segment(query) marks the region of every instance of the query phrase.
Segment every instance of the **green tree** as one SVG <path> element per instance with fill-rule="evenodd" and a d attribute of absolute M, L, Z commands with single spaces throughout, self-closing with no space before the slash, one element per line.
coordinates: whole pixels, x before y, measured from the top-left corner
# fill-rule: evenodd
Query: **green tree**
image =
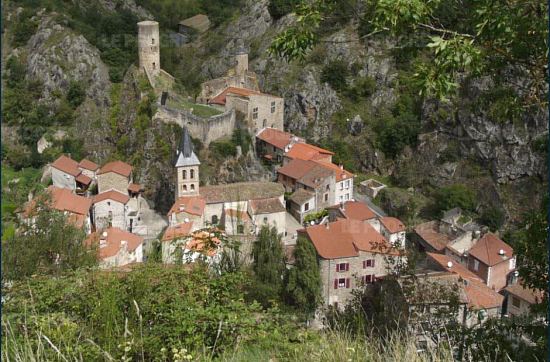
<path fill-rule="evenodd" d="M 34 219 L 33 222 L 22 222 L 15 236 L 2 242 L 2 269 L 4 277 L 8 279 L 20 279 L 35 274 L 56 274 L 68 270 L 73 270 L 83 267 L 93 266 L 97 264 L 97 251 L 82 244 L 86 233 L 71 222 L 66 215 L 50 207 L 51 201 L 50 195 L 46 192 L 36 197 L 34 205 L 29 211 L 28 216 L 29 220 Z"/>
<path fill-rule="evenodd" d="M 476 204 L 476 197 L 475 192 L 470 189 L 466 186 L 462 184 L 454 184 L 454 185 L 443 187 L 436 193 L 436 207 L 441 212 L 457 207 L 459 207 L 464 210 L 470 211 L 474 211 Z"/>
<path fill-rule="evenodd" d="M 254 272 L 256 281 L 252 291 L 255 298 L 265 306 L 268 306 L 270 301 L 278 299 L 281 295 L 283 288 L 283 277 L 286 267 L 284 256 L 282 240 L 282 235 L 278 233 L 277 228 L 265 225 L 261 227 L 257 240 L 254 243 L 252 251 L 253 263 L 252 267 Z"/>
<path fill-rule="evenodd" d="M 292 269 L 287 273 L 285 287 L 286 295 L 289 303 L 308 314 L 314 313 L 316 309 L 321 301 L 321 283 L 320 274 L 316 251 L 312 243 L 305 237 L 299 235 L 294 252 L 295 263 Z"/>
<path fill-rule="evenodd" d="M 84 101 L 86 96 L 86 92 L 82 83 L 76 81 L 72 81 L 70 84 L 67 94 L 67 100 L 73 109 L 77 108 Z"/>
<path fill-rule="evenodd" d="M 347 89 L 347 77 L 351 74 L 345 62 L 341 60 L 332 61 L 323 67 L 321 74 L 320 80 L 324 83 L 328 83 L 332 88 L 338 91 L 343 91 Z"/>

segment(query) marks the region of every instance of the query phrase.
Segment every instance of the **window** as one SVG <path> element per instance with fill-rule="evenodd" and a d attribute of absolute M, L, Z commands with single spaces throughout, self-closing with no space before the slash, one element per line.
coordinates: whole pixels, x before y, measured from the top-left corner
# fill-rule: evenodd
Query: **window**
<path fill-rule="evenodd" d="M 271 113 L 275 113 L 276 106 L 274 105 L 277 104 L 273 101 L 272 103 L 271 101 Z"/>
<path fill-rule="evenodd" d="M 515 296 L 512 296 L 512 305 L 517 308 L 520 308 L 521 304 L 521 300 Z"/>
<path fill-rule="evenodd" d="M 343 195 L 340 195 L 339 197 L 339 201 L 342 202 L 344 198 Z"/>
<path fill-rule="evenodd" d="M 240 234 L 244 234 L 244 225 L 240 224 L 241 225 L 237 225 L 237 233 Z"/>
<path fill-rule="evenodd" d="M 474 270 L 477 271 L 479 270 L 479 261 L 476 259 L 474 259 Z"/>
<path fill-rule="evenodd" d="M 375 280 L 375 276 L 371 274 L 372 275 L 366 275 L 362 277 L 362 282 L 365 284 L 369 284 L 374 282 Z"/>
<path fill-rule="evenodd" d="M 326 187 L 326 191 L 329 191 L 330 189 L 330 185 L 327 184 Z"/>
<path fill-rule="evenodd" d="M 262 125 L 263 128 L 265 128 L 267 124 L 267 120 L 265 119 L 264 118 Z"/>
<path fill-rule="evenodd" d="M 349 199 L 349 193 L 345 195 L 345 200 L 348 201 Z"/>
<path fill-rule="evenodd" d="M 342 272 L 349 271 L 349 263 L 339 263 L 337 264 L 336 265 L 336 271 L 338 272 Z"/>
<path fill-rule="evenodd" d="M 151 44 L 154 45 L 155 43 L 155 39 L 154 38 L 150 39 L 152 40 Z"/>
<path fill-rule="evenodd" d="M 152 68 L 155 69 L 156 69 L 156 64 L 154 61 L 152 64 Z"/>
<path fill-rule="evenodd" d="M 183 185 L 182 188 L 183 191 L 187 191 L 187 185 Z"/>
<path fill-rule="evenodd" d="M 194 171 L 192 168 L 190 171 L 190 178 L 193 179 L 194 179 Z"/>
<path fill-rule="evenodd" d="M 305 203 L 304 207 L 304 211 L 308 211 L 309 209 L 309 202 L 308 202 L 306 203 Z"/>
<path fill-rule="evenodd" d="M 257 119 L 258 117 L 258 109 L 256 106 L 254 109 L 253 107 L 252 117 L 253 119 Z"/>
<path fill-rule="evenodd" d="M 195 188 L 194 184 L 191 184 L 190 187 L 191 191 L 194 191 L 195 189 Z"/>
<path fill-rule="evenodd" d="M 107 204 L 109 207 L 111 205 L 110 201 L 108 201 Z"/>
<path fill-rule="evenodd" d="M 340 182 L 340 190 L 343 190 L 344 188 L 344 183 L 342 182 Z"/>
<path fill-rule="evenodd" d="M 328 202 L 328 198 L 329 194 L 327 193 L 325 193 L 324 196 L 324 201 L 327 202 Z"/>
<path fill-rule="evenodd" d="M 373 259 L 368 259 L 363 261 L 363 268 L 373 268 L 375 265 L 375 260 Z"/>
<path fill-rule="evenodd" d="M 218 222 L 218 217 L 217 215 L 213 215 L 211 219 L 212 224 L 217 224 Z"/>
<path fill-rule="evenodd" d="M 346 183 L 345 187 L 346 185 L 346 189 L 349 189 L 350 185 L 350 180 L 346 180 L 345 185 Z"/>
<path fill-rule="evenodd" d="M 187 174 L 186 170 L 182 170 L 182 178 L 185 179 L 187 178 Z"/>
<path fill-rule="evenodd" d="M 268 218 L 266 217 L 263 218 L 263 223 L 267 223 L 268 222 Z"/>
<path fill-rule="evenodd" d="M 351 287 L 350 286 L 350 279 L 348 278 L 336 278 L 338 279 L 334 279 L 334 289 L 347 288 Z"/>

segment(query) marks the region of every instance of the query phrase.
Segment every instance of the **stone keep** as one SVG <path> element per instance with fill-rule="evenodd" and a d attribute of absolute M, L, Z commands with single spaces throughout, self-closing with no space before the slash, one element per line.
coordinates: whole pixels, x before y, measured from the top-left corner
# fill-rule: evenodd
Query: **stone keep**
<path fill-rule="evenodd" d="M 196 155 L 193 150 L 193 145 L 186 127 L 184 129 L 183 135 L 176 154 L 177 159 L 175 165 L 177 176 L 176 174 L 177 182 L 176 199 L 183 196 L 194 196 L 199 195 L 199 167 L 200 163 Z"/>
<path fill-rule="evenodd" d="M 152 79 L 158 76 L 160 72 L 160 67 L 159 26 L 157 21 L 143 21 L 138 23 L 138 39 L 139 65 L 140 69 L 145 69 Z"/>

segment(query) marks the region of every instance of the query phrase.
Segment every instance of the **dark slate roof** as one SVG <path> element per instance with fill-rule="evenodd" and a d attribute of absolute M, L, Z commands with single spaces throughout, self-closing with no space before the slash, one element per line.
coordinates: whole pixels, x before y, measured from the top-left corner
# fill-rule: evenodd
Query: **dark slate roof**
<path fill-rule="evenodd" d="M 184 127 L 182 137 L 176 153 L 177 156 L 176 167 L 188 166 L 199 165 L 200 163 L 197 157 L 193 151 L 193 145 L 189 134 L 187 128 Z"/>

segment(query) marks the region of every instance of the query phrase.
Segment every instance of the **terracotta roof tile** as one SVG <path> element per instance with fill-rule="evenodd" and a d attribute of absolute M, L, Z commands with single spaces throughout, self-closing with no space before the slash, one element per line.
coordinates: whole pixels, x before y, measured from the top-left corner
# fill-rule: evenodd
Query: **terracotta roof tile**
<path fill-rule="evenodd" d="M 468 281 L 464 288 L 468 301 L 469 306 L 475 309 L 484 309 L 499 308 L 503 305 L 504 296 L 498 293 L 490 288 L 486 285 L 481 282 L 477 281 Z"/>
<path fill-rule="evenodd" d="M 514 252 L 511 246 L 507 244 L 492 233 L 487 233 L 469 250 L 469 254 L 485 264 L 489 266 L 492 266 L 502 262 L 508 260 L 512 257 Z M 499 255 L 500 250 L 504 250 L 504 255 Z"/>
<path fill-rule="evenodd" d="M 439 232 L 437 228 L 437 222 L 432 221 L 417 225 L 414 229 L 415 233 L 420 236 L 423 240 L 436 250 L 440 251 L 444 250 L 446 246 L 450 243 L 451 239 L 448 235 Z"/>
<path fill-rule="evenodd" d="M 84 185 L 89 185 L 92 181 L 92 179 L 91 178 L 87 176 L 82 173 L 81 173 L 74 179 L 78 182 Z"/>
<path fill-rule="evenodd" d="M 290 133 L 280 130 L 273 128 L 264 128 L 258 133 L 256 137 L 261 140 L 276 147 L 277 148 L 283 150 L 291 141 L 294 136 Z"/>
<path fill-rule="evenodd" d="M 216 96 L 209 101 L 210 104 L 214 104 L 225 105 L 226 101 L 226 97 L 228 94 L 232 94 L 245 97 L 249 96 L 253 94 L 261 94 L 260 92 L 248 89 L 243 88 L 231 87 L 226 88 L 226 89 Z"/>
<path fill-rule="evenodd" d="M 479 277 L 469 270 L 464 266 L 446 255 L 428 252 L 426 254 L 429 258 L 432 261 L 436 264 L 442 269 L 446 271 L 452 272 L 458 275 L 464 279 L 482 281 Z M 448 262 L 452 263 L 451 269 L 448 266 Z"/>
<path fill-rule="evenodd" d="M 137 235 L 125 231 L 115 227 L 111 227 L 102 231 L 94 232 L 84 241 L 86 245 L 97 245 L 99 253 L 99 258 L 103 259 L 117 255 L 122 247 L 122 241 L 127 241 L 127 251 L 134 251 L 137 247 L 143 243 L 143 238 Z M 105 240 L 104 244 L 101 243 L 101 240 Z"/>
<path fill-rule="evenodd" d="M 392 217 L 386 217 L 388 216 L 380 218 L 381 225 L 382 224 L 391 234 L 395 233 L 405 231 L 405 226 L 399 219 Z"/>
<path fill-rule="evenodd" d="M 181 223 L 171 227 L 167 228 L 164 233 L 162 239 L 162 241 L 168 241 L 187 236 L 190 234 L 193 224 L 193 222 L 189 222 L 185 223 Z"/>
<path fill-rule="evenodd" d="M 93 202 L 94 204 L 105 200 L 111 200 L 116 201 L 120 203 L 125 204 L 130 200 L 130 197 L 115 190 L 108 190 L 110 191 L 103 192 L 94 196 L 93 198 Z"/>
<path fill-rule="evenodd" d="M 79 175 L 81 171 L 78 167 L 78 163 L 74 160 L 64 155 L 62 155 L 54 161 L 51 166 L 70 175 L 75 176 Z"/>
<path fill-rule="evenodd" d="M 352 179 L 354 175 L 354 174 L 333 163 L 324 161 L 314 161 L 317 163 L 322 166 L 331 170 L 335 172 L 336 182 L 340 182 L 347 179 Z"/>
<path fill-rule="evenodd" d="M 363 221 L 371 219 L 376 217 L 376 214 L 368 207 L 366 203 L 361 202 L 357 201 L 345 201 L 343 210 L 340 206 L 340 204 L 329 207 L 333 209 L 338 208 L 342 214 L 343 213 L 344 217 L 350 219 Z"/>
<path fill-rule="evenodd" d="M 106 164 L 98 171 L 98 175 L 104 174 L 109 172 L 113 172 L 121 175 L 127 177 L 129 177 L 132 171 L 132 166 L 124 162 L 117 160 L 118 161 L 113 161 Z"/>
<path fill-rule="evenodd" d="M 291 195 L 289 199 L 293 202 L 299 205 L 302 205 L 314 197 L 314 193 L 310 191 L 306 190 L 302 188 L 299 188 Z"/>
<path fill-rule="evenodd" d="M 315 188 L 326 178 L 334 175 L 334 171 L 320 165 L 313 161 L 297 159 L 293 159 L 288 163 L 277 170 L 278 173 L 291 178 L 309 187 Z"/>
<path fill-rule="evenodd" d="M 508 286 L 503 290 L 506 292 L 520 298 L 525 301 L 532 305 L 533 304 L 537 304 L 542 302 L 544 294 L 543 291 L 530 289 L 524 286 L 522 280 L 518 280 L 518 282 L 514 284 Z"/>
<path fill-rule="evenodd" d="M 291 159 L 312 160 L 318 160 L 321 158 L 325 158 L 334 155 L 334 153 L 330 151 L 321 148 L 310 144 L 304 143 L 297 143 L 292 146 L 289 151 L 285 153 L 285 156 Z"/>
<path fill-rule="evenodd" d="M 178 198 L 169 211 L 168 215 L 175 213 L 186 213 L 199 216 L 203 215 L 206 202 L 203 197 L 197 196 L 184 196 L 179 198 Z"/>
<path fill-rule="evenodd" d="M 286 210 L 279 199 L 280 198 L 270 198 L 266 199 L 251 200 L 250 205 L 253 215 L 262 214 L 267 214 L 274 213 L 285 212 Z"/>
<path fill-rule="evenodd" d="M 393 255 L 397 255 L 397 251 L 390 246 L 386 239 L 369 224 L 356 220 L 342 219 L 325 225 L 319 225 L 308 227 L 300 231 L 300 233 L 305 233 L 312 242 L 320 256 L 325 259 L 331 259 L 358 256 L 358 250 L 374 253 L 379 253 Z"/>
<path fill-rule="evenodd" d="M 242 182 L 236 183 L 222 185 L 204 186 L 200 188 L 200 194 L 205 200 L 207 204 L 236 201 L 246 201 L 256 199 L 279 197 L 284 195 L 284 188 L 282 184 L 271 182 Z"/>
<path fill-rule="evenodd" d="M 95 171 L 94 172 L 99 168 L 99 165 L 87 159 L 83 159 L 78 163 L 78 167 L 91 171 Z"/>

